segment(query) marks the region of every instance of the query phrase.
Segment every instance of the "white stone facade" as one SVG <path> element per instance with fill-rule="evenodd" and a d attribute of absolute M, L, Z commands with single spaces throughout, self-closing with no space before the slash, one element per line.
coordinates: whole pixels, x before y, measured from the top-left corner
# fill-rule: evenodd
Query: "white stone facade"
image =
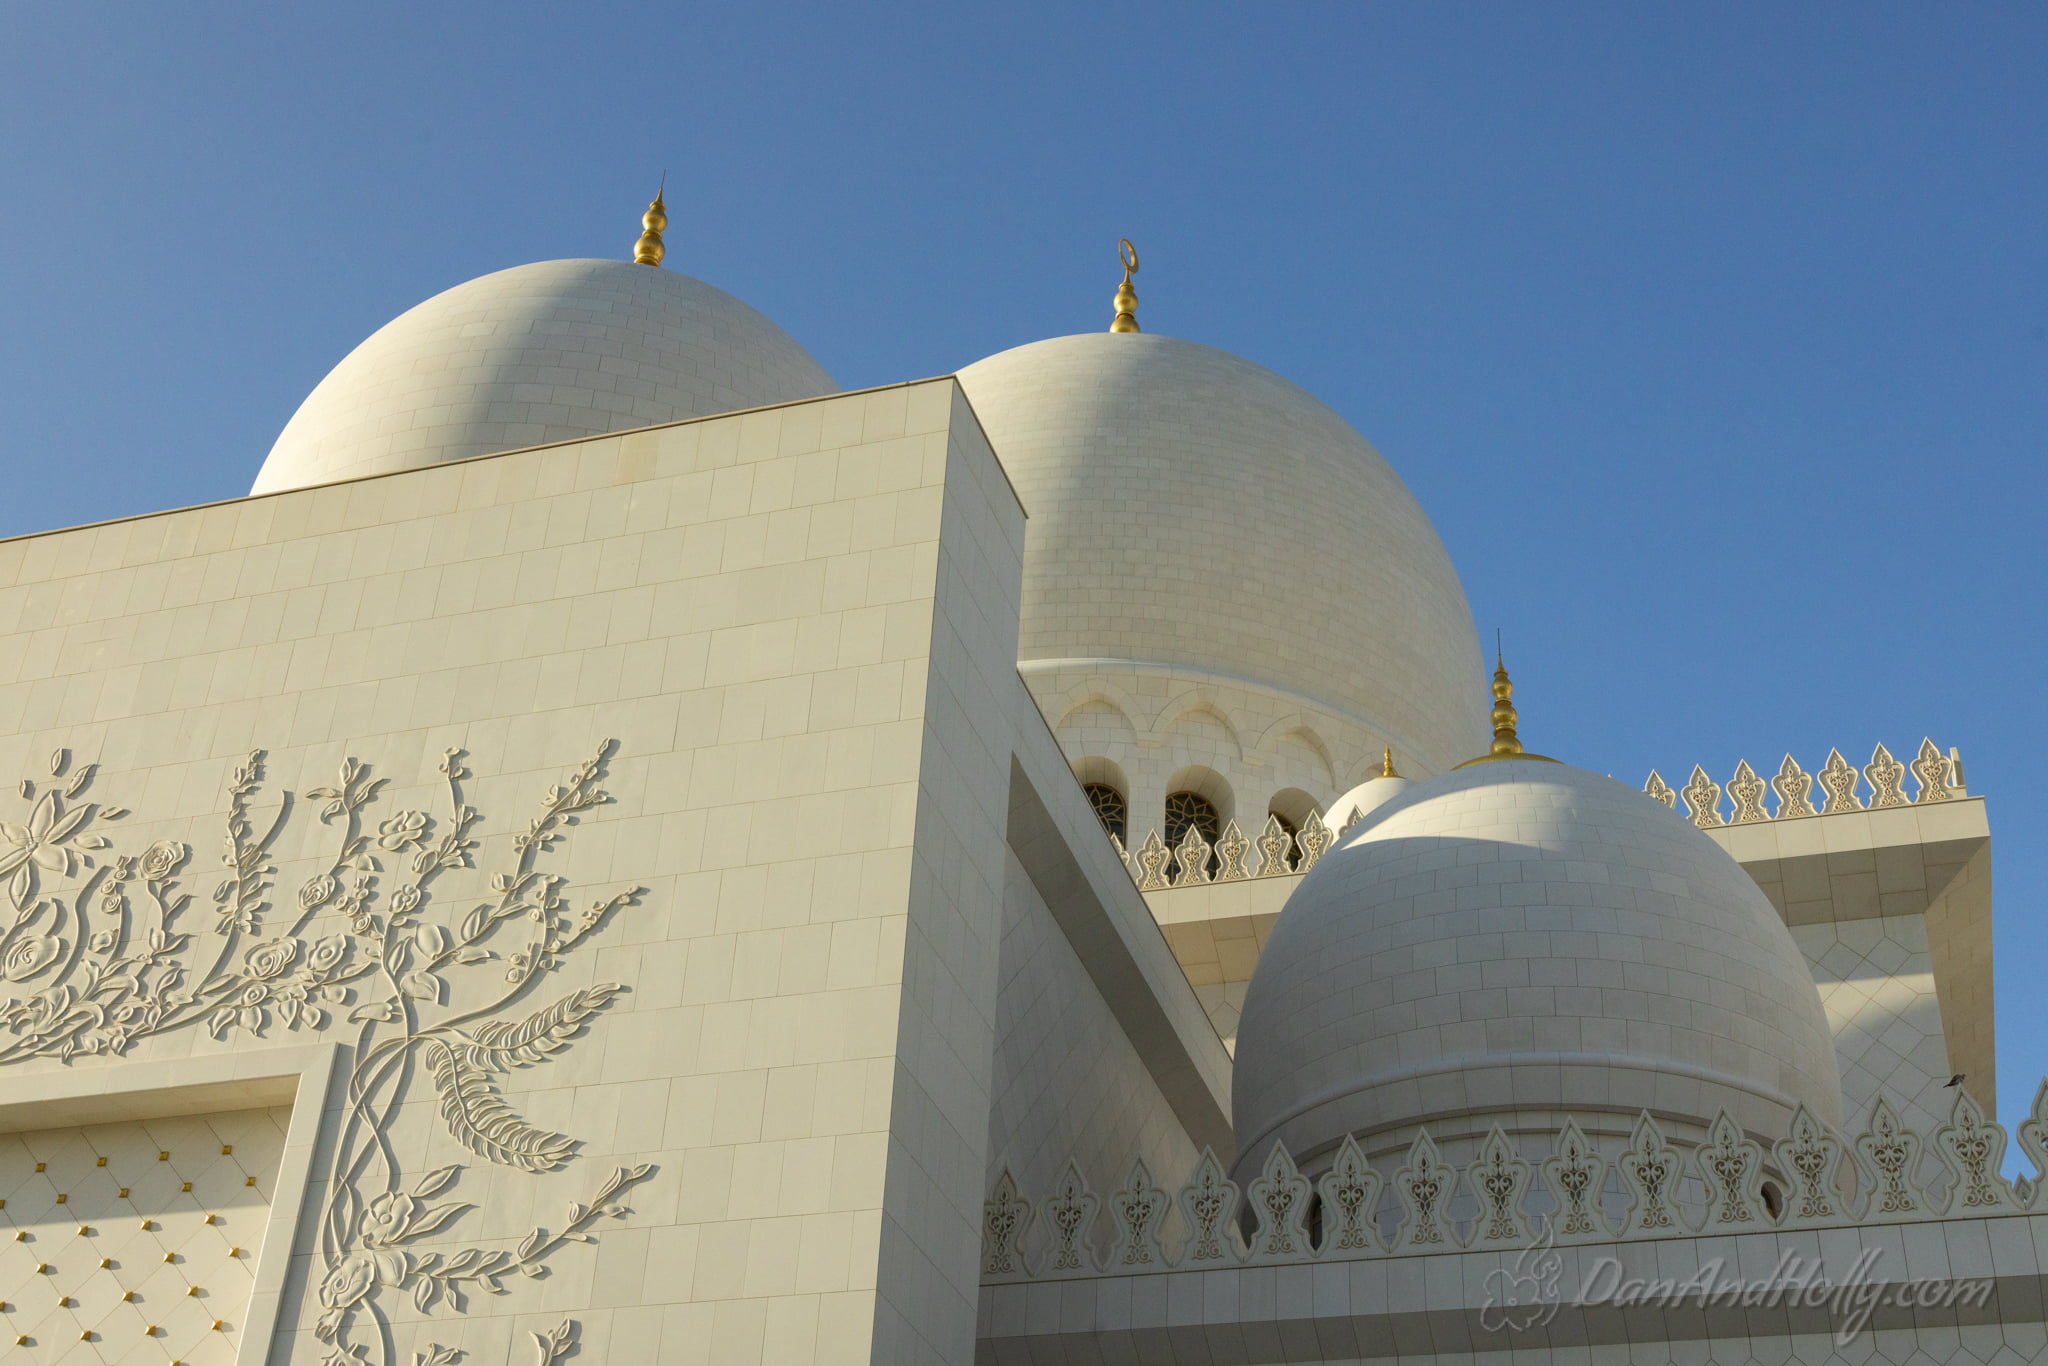
<path fill-rule="evenodd" d="M 955 1360 L 972 1340 L 1011 742 L 986 720 L 1017 703 L 1013 624 L 1023 516 L 950 380 L 14 541 L 0 547 L 0 765 L 21 776 L 9 904 L 34 909 L 9 940 L 7 1077 L 87 1097 L 104 1085 L 111 1052 L 160 1070 L 213 1057 L 248 1065 L 303 1038 L 346 1042 L 326 1152 L 340 1172 L 316 1175 L 303 1231 L 255 1254 L 294 1259 L 276 1330 L 282 1358 L 319 1361 L 338 1346 L 396 1362 L 456 1349 L 490 1361 L 570 1317 L 587 1353 L 652 1361 L 665 1340 L 706 1343 L 713 1360 Z M 244 1361 L 268 1351 L 233 1314 L 221 1331 Z M 120 1358 L 173 1360 L 172 1343 L 150 1339 Z M 235 867 L 209 867 L 226 837 Z"/>
<path fill-rule="evenodd" d="M 2016 1360 L 2044 1355 L 2048 1090 L 2014 1138 L 2037 1176 L 2009 1185 L 1991 1100 L 1989 826 L 1951 751 L 1689 782 L 1640 794 L 1533 762 L 1446 772 L 1485 747 L 1479 656 L 1459 581 L 1420 508 L 1369 444 L 1285 380 L 1210 348 L 1143 335 L 1072 337 L 1003 354 L 950 378 L 846 395 L 772 323 L 703 284 L 623 262 L 554 262 L 489 276 L 429 301 L 365 343 L 307 400 L 248 499 L 0 542 L 0 1282 L 0 1343 L 10 1362 L 368 1366 L 771 1363 Z M 1609 1256 L 1646 1276 L 1880 1250 L 1879 1281 L 1991 1277 L 1989 1308 L 1879 1314 L 1845 1347 L 1841 1315 L 1565 1307 L 1506 1333 L 1489 1318 L 1538 1245 L 1572 1276 Z M 1157 833 L 1174 792 L 1209 802 L 1219 826 L 1169 849 Z M 1127 803 L 1126 848 L 1106 837 L 1081 783 L 1107 782 Z M 1365 786 L 1388 747 L 1413 785 Z"/>

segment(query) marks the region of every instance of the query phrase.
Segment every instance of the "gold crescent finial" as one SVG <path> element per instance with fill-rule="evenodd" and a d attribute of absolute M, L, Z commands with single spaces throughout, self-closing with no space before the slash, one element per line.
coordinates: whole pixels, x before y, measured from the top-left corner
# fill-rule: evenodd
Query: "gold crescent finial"
<path fill-rule="evenodd" d="M 1138 298 L 1131 284 L 1131 277 L 1139 270 L 1139 258 L 1135 248 L 1129 239 L 1120 239 L 1119 258 L 1124 267 L 1123 279 L 1114 299 L 1116 314 L 1109 331 L 1120 333 L 1138 333 L 1140 329 L 1135 314 Z"/>
<path fill-rule="evenodd" d="M 1555 763 L 1560 761 L 1524 750 L 1517 733 L 1518 714 L 1512 700 L 1513 686 L 1501 655 L 1497 652 L 1496 669 L 1493 675 L 1491 691 L 1494 701 L 1490 716 L 1493 732 L 1493 739 L 1488 753 L 1455 766 L 1461 768 L 1480 763 L 1501 760 L 1529 760 Z"/>
<path fill-rule="evenodd" d="M 1390 745 L 1384 748 L 1381 777 L 1400 777 L 1395 768 Z"/>
<path fill-rule="evenodd" d="M 665 255 L 662 233 L 668 223 L 664 200 L 665 172 L 662 185 L 643 217 L 643 232 L 635 244 L 633 260 L 638 264 L 660 267 Z"/>

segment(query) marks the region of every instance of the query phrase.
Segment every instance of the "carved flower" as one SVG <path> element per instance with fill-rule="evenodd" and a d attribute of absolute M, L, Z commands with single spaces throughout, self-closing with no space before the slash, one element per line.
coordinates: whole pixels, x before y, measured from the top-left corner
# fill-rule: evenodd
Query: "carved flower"
<path fill-rule="evenodd" d="M 396 889 L 390 897 L 390 909 L 395 916 L 407 915 L 417 908 L 421 900 L 421 889 L 415 884 L 405 884 Z"/>
<path fill-rule="evenodd" d="M 371 1200 L 363 1217 L 362 1240 L 369 1247 L 385 1246 L 400 1241 L 420 1214 L 420 1203 L 411 1196 L 396 1192 L 379 1195 Z"/>
<path fill-rule="evenodd" d="M 358 1251 L 349 1254 L 329 1269 L 318 1291 L 320 1301 L 324 1307 L 335 1309 L 346 1308 L 360 1302 L 376 1282 L 377 1270 L 375 1259 L 367 1252 Z"/>
<path fill-rule="evenodd" d="M 250 976 L 260 980 L 273 979 L 288 970 L 297 959 L 300 948 L 299 940 L 287 937 L 256 943 L 248 951 L 244 960 Z"/>
<path fill-rule="evenodd" d="M 0 974 L 10 981 L 19 982 L 28 980 L 45 970 L 62 955 L 65 945 L 63 940 L 54 936 L 29 934 L 22 936 L 9 946 L 0 962 Z"/>
<path fill-rule="evenodd" d="M 33 892 L 36 869 L 60 875 L 69 871 L 73 854 L 62 846 L 89 819 L 94 807 L 82 805 L 61 813 L 56 792 L 51 790 L 35 803 L 26 826 L 0 822 L 0 878 L 6 879 L 8 893 L 18 907 L 25 904 Z"/>
<path fill-rule="evenodd" d="M 338 889 L 338 884 L 332 876 L 321 874 L 307 881 L 299 890 L 298 899 L 301 909 L 310 911 L 324 904 L 334 896 Z"/>
<path fill-rule="evenodd" d="M 345 936 L 335 935 L 316 941 L 310 948 L 307 959 L 308 968 L 316 975 L 323 975 L 341 966 L 349 952 L 349 941 Z"/>
<path fill-rule="evenodd" d="M 183 862 L 189 851 L 186 845 L 166 839 L 153 843 L 139 859 L 138 868 L 143 880 L 153 882 L 162 881 L 170 877 Z"/>
<path fill-rule="evenodd" d="M 399 812 L 379 825 L 378 844 L 388 851 L 396 852 L 419 844 L 424 837 L 429 817 L 424 812 L 408 809 Z"/>

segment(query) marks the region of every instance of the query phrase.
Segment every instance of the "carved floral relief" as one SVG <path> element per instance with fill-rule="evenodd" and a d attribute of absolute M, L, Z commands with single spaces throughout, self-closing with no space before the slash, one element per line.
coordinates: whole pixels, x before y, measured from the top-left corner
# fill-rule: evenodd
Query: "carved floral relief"
<path fill-rule="evenodd" d="M 338 1030 L 354 1045 L 319 1225 L 316 1330 L 331 1366 L 392 1362 L 387 1301 L 404 1295 L 417 1313 L 466 1309 L 471 1294 L 505 1294 L 511 1278 L 544 1276 L 556 1251 L 593 1240 L 598 1223 L 630 1213 L 621 1197 L 654 1172 L 648 1163 L 612 1170 L 553 1227 L 534 1227 L 513 1245 L 422 1251 L 415 1245 L 458 1229 L 474 1205 L 457 1197 L 465 1165 L 404 1172 L 386 1136 L 396 1112 L 428 1085 L 447 1133 L 482 1161 L 531 1173 L 556 1172 L 576 1159 L 577 1140 L 528 1121 L 502 1094 L 500 1078 L 560 1054 L 627 988 L 603 981 L 546 999 L 541 979 L 645 891 L 637 887 L 572 907 L 566 878 L 545 866 L 583 814 L 611 800 L 601 786 L 610 741 L 548 789 L 481 896 L 440 894 L 438 883 L 449 870 L 475 867 L 481 814 L 464 799 L 463 751 L 448 750 L 439 769 L 446 802 L 435 809 L 379 809 L 383 780 L 349 757 L 331 785 L 267 796 L 261 750 L 231 770 L 216 880 L 203 878 L 195 850 L 169 839 L 126 853 L 110 832 L 128 812 L 96 798 L 97 770 L 58 751 L 44 776 L 20 781 L 18 814 L 0 819 L 0 978 L 29 994 L 0 1001 L 0 1064 L 123 1055 L 142 1039 L 196 1027 L 217 1038 Z M 327 853 L 299 887 L 278 888 L 273 851 L 288 825 L 309 813 L 327 832 Z M 569 1321 L 535 1344 L 545 1361 L 569 1349 L 576 1327 Z M 430 1343 L 419 1358 L 454 1362 L 461 1353 Z"/>

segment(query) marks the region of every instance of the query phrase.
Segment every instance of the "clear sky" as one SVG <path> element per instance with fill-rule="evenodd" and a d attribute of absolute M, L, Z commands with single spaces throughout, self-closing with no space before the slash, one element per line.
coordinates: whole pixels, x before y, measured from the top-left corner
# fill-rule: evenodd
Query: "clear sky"
<path fill-rule="evenodd" d="M 241 495 L 297 402 L 361 338 L 415 302 L 474 275 L 536 259 L 629 255 L 640 209 L 667 170 L 670 265 L 737 293 L 789 329 L 848 388 L 944 373 L 1014 344 L 1108 325 L 1118 236 L 1137 241 L 1145 328 L 1235 350 L 1304 384 L 1371 438 L 1412 485 L 1452 551 L 1484 634 L 1504 628 L 1530 746 L 1638 784 L 1653 765 L 1677 785 L 1696 761 L 1723 782 L 1743 757 L 1768 774 L 1789 749 L 1811 770 L 1836 746 L 1860 764 L 1880 740 L 1904 757 L 1925 735 L 1962 751 L 1972 792 L 1989 797 L 1996 857 L 2001 1112 L 2015 1121 L 2048 1067 L 2048 890 L 2043 517 L 2048 391 L 2048 5 L 2007 4 L 1362 4 L 1164 5 L 206 4 L 0 5 L 0 536 Z M 1304 590 L 1345 592 L 1343 564 L 1302 564 Z"/>

